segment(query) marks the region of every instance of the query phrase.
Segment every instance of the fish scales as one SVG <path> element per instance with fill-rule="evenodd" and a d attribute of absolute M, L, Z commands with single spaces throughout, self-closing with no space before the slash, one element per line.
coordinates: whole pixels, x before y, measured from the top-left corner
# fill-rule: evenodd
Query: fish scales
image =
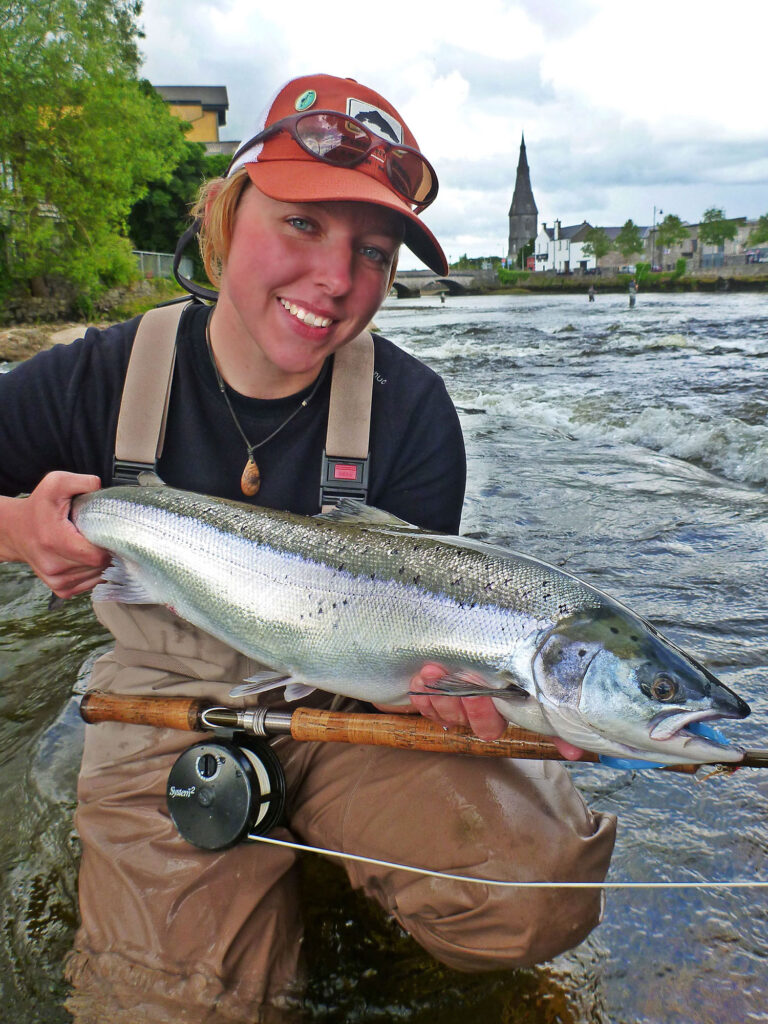
<path fill-rule="evenodd" d="M 716 746 L 720 760 L 739 760 L 740 752 L 692 732 L 696 723 L 719 717 L 745 718 L 750 708 L 710 673 L 627 608 L 569 573 L 532 558 L 464 538 L 429 534 L 381 512 L 351 503 L 329 517 L 304 517 L 158 486 L 115 488 L 79 497 L 73 504 L 73 521 L 90 541 L 111 551 L 115 560 L 93 598 L 163 604 L 187 620 L 299 684 L 380 703 L 407 702 L 410 677 L 428 660 L 443 663 L 452 675 L 436 684 L 436 692 L 452 696 L 488 694 L 508 720 L 599 752 L 685 762 L 706 760 Z M 454 676 L 469 671 L 481 675 L 488 687 L 470 688 Z"/>
<path fill-rule="evenodd" d="M 440 542 L 428 535 L 389 537 L 366 529 L 185 496 L 181 502 L 166 488 L 127 489 L 126 501 L 113 490 L 102 504 L 92 500 L 90 513 L 77 520 L 94 542 L 115 547 L 115 532 L 125 533 L 120 544 L 122 556 L 148 567 L 150 581 L 161 581 L 153 595 L 185 618 L 215 633 L 245 653 L 309 682 L 339 684 L 339 672 L 381 684 L 383 699 L 402 699 L 411 674 L 419 668 L 426 656 L 460 663 L 463 668 L 486 668 L 494 653 L 501 662 L 511 641 L 524 637 L 540 626 L 542 616 L 532 614 L 536 583 L 523 576 L 522 607 L 513 619 L 499 608 L 500 599 L 515 597 L 509 568 L 498 557 L 484 563 L 481 551 L 452 549 L 447 582 L 437 574 L 431 561 Z M 544 596 L 555 589 L 538 584 Z"/>

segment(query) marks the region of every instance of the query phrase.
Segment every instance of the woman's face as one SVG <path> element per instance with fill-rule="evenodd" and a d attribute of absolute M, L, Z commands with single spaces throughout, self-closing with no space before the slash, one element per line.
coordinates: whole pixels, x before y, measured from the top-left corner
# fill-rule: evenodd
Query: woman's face
<path fill-rule="evenodd" d="M 247 186 L 238 205 L 229 253 L 224 265 L 216 318 L 228 332 L 237 334 L 237 355 L 273 377 L 298 390 L 315 377 L 327 356 L 366 328 L 387 293 L 392 266 L 402 237 L 402 224 L 396 214 L 374 204 L 347 202 L 311 203 L 284 203 L 269 198 L 254 187 Z"/>

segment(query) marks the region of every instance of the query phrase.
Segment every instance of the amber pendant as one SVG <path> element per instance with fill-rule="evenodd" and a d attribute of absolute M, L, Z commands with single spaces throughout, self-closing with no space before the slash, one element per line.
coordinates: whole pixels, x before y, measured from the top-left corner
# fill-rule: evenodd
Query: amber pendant
<path fill-rule="evenodd" d="M 250 497 L 256 495 L 259 490 L 261 481 L 261 477 L 259 469 L 253 457 L 249 457 L 242 474 L 241 479 L 241 489 L 243 494 Z"/>

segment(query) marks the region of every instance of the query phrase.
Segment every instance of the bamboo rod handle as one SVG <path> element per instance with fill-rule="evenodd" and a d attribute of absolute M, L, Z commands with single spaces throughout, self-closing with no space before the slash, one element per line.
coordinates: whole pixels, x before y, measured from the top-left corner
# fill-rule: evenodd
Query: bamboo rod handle
<path fill-rule="evenodd" d="M 193 698 L 128 695 L 115 695 L 99 691 L 90 691 L 83 696 L 80 706 L 81 717 L 89 724 L 111 721 L 190 731 L 200 730 L 200 715 L 211 704 L 207 701 Z"/>

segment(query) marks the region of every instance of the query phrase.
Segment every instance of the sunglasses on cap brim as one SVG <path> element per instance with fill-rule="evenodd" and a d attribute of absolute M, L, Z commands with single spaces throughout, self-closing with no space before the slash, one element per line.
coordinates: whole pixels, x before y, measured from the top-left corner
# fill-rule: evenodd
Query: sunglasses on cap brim
<path fill-rule="evenodd" d="M 368 159 L 376 160 L 383 166 L 390 184 L 398 194 L 415 206 L 415 213 L 424 209 L 437 197 L 438 181 L 435 171 L 418 150 L 386 140 L 372 132 L 360 121 L 337 111 L 318 110 L 289 116 L 274 123 L 243 144 L 235 154 L 227 173 L 255 145 L 282 131 L 287 131 L 303 150 L 316 159 L 331 166 L 348 169 L 358 166 Z"/>

